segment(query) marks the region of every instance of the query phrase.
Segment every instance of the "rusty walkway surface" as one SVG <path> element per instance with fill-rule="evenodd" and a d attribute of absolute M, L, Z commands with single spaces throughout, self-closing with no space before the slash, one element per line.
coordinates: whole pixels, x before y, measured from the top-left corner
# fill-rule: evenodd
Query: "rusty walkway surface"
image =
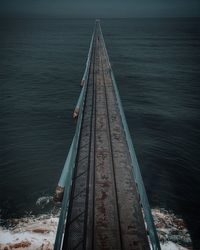
<path fill-rule="evenodd" d="M 84 83 L 85 93 L 82 114 L 79 137 L 77 147 L 77 153 L 75 157 L 75 162 L 72 173 L 72 180 L 68 197 L 69 199 L 63 233 L 60 245 L 55 244 L 55 249 L 64 249 L 68 250 L 79 249 L 96 249 L 100 250 L 107 249 L 119 250 L 124 249 L 150 249 L 150 247 L 141 206 L 138 190 L 134 179 L 131 159 L 124 129 L 111 73 L 111 69 L 99 22 L 97 21 L 95 25 L 91 47 L 90 59 L 90 63 L 88 67 L 88 78 Z"/>

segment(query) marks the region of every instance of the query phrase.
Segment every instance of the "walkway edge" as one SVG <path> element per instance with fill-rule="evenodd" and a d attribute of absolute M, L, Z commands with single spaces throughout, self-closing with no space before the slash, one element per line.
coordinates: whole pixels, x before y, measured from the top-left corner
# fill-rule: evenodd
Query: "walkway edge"
<path fill-rule="evenodd" d="M 61 180 L 65 179 L 65 182 L 61 181 L 64 186 L 64 193 L 62 205 L 59 220 L 56 236 L 54 247 L 54 250 L 58 250 L 62 249 L 62 247 L 64 235 L 65 224 L 68 212 L 69 198 L 72 182 L 72 178 L 73 170 L 75 165 L 75 161 L 77 153 L 78 146 L 80 134 L 83 115 L 83 111 L 85 100 L 87 84 L 90 62 L 92 47 L 94 35 L 94 31 L 92 37 L 90 44 L 90 47 L 88 55 L 88 59 L 86 64 L 86 68 L 85 72 L 87 72 L 85 78 L 84 90 L 83 97 L 80 104 L 80 111 L 77 122 L 75 133 L 70 150 L 71 151 L 70 158 L 67 160 L 62 173 L 64 174 L 65 172 L 65 177 Z"/>

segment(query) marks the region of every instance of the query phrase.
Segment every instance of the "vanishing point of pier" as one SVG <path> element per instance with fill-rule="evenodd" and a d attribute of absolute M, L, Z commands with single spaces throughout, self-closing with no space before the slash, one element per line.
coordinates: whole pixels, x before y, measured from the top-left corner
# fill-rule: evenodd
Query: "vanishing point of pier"
<path fill-rule="evenodd" d="M 73 115 L 77 122 L 76 130 L 55 195 L 55 200 L 62 201 L 61 211 L 54 249 L 72 250 L 77 249 L 97 250 L 160 249 L 159 242 L 153 220 L 137 160 L 121 103 L 119 94 L 109 60 L 102 33 L 98 19 L 95 24 L 87 60 L 85 72 L 81 83 L 82 87 L 81 93 Z"/>

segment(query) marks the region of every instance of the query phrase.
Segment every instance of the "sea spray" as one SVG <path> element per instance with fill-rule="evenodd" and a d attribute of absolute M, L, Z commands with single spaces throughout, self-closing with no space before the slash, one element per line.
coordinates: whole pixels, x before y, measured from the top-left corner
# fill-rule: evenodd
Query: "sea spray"
<path fill-rule="evenodd" d="M 59 217 L 59 213 L 55 214 L 46 214 L 38 216 L 34 216 L 26 217 L 18 219 L 13 219 L 9 221 L 9 227 L 0 227 L 0 250 L 20 249 L 29 250 L 49 250 L 53 249 Z M 189 233 L 182 219 L 178 217 L 174 214 L 163 209 L 152 209 L 152 212 L 158 233 L 161 244 L 161 250 L 185 250 L 192 249 L 192 245 Z"/>
<path fill-rule="evenodd" d="M 164 209 L 152 209 L 152 212 L 159 239 L 161 244 L 162 249 L 175 249 L 173 245 L 176 245 L 177 249 L 192 249 L 192 244 L 190 235 L 184 222 L 182 218 L 179 217 L 172 212 L 170 212 Z"/>

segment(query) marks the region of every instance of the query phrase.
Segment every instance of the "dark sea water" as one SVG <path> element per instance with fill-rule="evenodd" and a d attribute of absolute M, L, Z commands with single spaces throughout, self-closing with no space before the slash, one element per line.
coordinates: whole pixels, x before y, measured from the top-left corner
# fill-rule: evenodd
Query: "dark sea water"
<path fill-rule="evenodd" d="M 110 59 L 120 91 L 127 119 L 132 136 L 151 207 L 164 208 L 173 212 L 183 217 L 191 234 L 195 250 L 200 248 L 200 119 L 199 87 L 200 71 L 200 19 L 191 19 L 130 19 L 102 20 L 101 23 Z M 20 217 L 31 213 L 35 214 L 48 213 L 52 207 L 39 207 L 35 204 L 39 197 L 52 196 L 56 186 L 72 139 L 75 128 L 71 115 L 80 92 L 80 82 L 84 69 L 93 28 L 94 20 L 2 20 L 0 22 L 0 198 L 0 212 L 2 219 L 14 217 Z"/>

